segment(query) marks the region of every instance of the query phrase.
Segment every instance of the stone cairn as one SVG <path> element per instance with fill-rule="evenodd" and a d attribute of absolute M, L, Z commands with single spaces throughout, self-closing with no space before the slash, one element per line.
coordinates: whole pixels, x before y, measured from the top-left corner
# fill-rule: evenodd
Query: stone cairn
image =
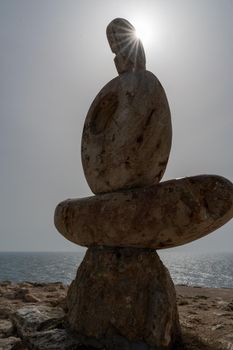
<path fill-rule="evenodd" d="M 156 250 L 185 244 L 208 234 L 224 224 L 233 217 L 233 184 L 223 177 L 212 175 L 202 175 L 163 182 L 159 183 L 165 171 L 171 147 L 172 131 L 169 107 L 164 90 L 157 78 L 145 68 L 145 56 L 142 44 L 135 36 L 135 29 L 127 20 L 116 18 L 107 26 L 107 36 L 111 49 L 115 55 L 115 64 L 119 75 L 102 88 L 94 100 L 87 115 L 82 136 L 82 163 L 87 181 L 95 196 L 79 199 L 68 199 L 58 205 L 55 212 L 55 225 L 59 232 L 72 242 L 89 248 L 69 289 L 67 297 L 68 309 L 67 319 L 70 328 L 83 342 L 96 348 L 117 349 L 173 349 L 180 339 L 180 329 L 175 289 L 169 273 L 160 260 Z"/>

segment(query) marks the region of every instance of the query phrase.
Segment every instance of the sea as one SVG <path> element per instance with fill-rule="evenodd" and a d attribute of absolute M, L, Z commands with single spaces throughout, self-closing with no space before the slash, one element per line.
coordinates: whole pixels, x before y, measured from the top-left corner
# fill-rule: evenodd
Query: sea
<path fill-rule="evenodd" d="M 65 284 L 70 284 L 75 277 L 77 269 L 85 255 L 85 251 L 80 252 L 0 252 L 0 281 L 5 281 L 20 282 L 24 281 L 37 282 L 61 282 Z M 233 253 L 222 253 L 198 254 L 179 252 L 159 252 L 159 255 L 164 264 L 169 270 L 175 284 L 200 287 L 223 288 L 233 288 Z"/>

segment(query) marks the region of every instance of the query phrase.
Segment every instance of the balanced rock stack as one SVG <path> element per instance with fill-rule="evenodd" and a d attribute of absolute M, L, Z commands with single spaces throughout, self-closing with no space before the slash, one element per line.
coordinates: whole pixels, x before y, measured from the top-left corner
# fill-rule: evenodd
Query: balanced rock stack
<path fill-rule="evenodd" d="M 145 54 L 140 40 L 136 39 L 134 27 L 127 20 L 117 18 L 107 26 L 107 37 L 111 48 L 115 55 L 115 63 L 119 76 L 109 82 L 98 94 L 91 106 L 85 121 L 82 142 L 82 161 L 86 179 L 95 196 L 63 201 L 57 207 L 55 213 L 55 224 L 59 232 L 72 242 L 88 248 L 85 257 L 78 270 L 76 278 L 72 283 L 68 292 L 68 324 L 84 344 L 91 344 L 94 348 L 119 349 L 171 349 L 180 339 L 180 330 L 174 286 L 168 271 L 158 257 L 156 250 L 185 244 L 206 235 L 221 226 L 233 217 L 233 184 L 222 177 L 211 175 L 202 175 L 159 183 L 165 171 L 171 147 L 172 131 L 169 107 L 165 93 L 158 79 L 150 72 L 145 70 Z"/>

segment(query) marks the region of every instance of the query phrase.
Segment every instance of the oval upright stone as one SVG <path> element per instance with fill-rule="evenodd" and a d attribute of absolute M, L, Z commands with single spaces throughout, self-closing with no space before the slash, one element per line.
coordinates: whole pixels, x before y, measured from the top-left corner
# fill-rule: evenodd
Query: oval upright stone
<path fill-rule="evenodd" d="M 150 71 L 141 71 L 124 73 L 109 82 L 99 93 L 92 104 L 87 115 L 82 136 L 82 162 L 86 179 L 92 191 L 97 194 L 131 188 L 149 186 L 158 183 L 161 179 L 166 168 L 171 146 L 172 132 L 170 112 L 165 92 L 157 78 Z"/>

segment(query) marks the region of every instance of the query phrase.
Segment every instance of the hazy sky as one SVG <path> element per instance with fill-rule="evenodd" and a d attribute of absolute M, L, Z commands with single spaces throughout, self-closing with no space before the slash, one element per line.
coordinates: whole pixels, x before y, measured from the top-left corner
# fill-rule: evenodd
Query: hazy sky
<path fill-rule="evenodd" d="M 0 250 L 14 251 L 37 250 L 78 250 L 78 246 L 70 243 L 57 232 L 53 224 L 53 215 L 55 207 L 60 201 L 67 198 L 89 196 L 91 192 L 85 180 L 81 164 L 80 146 L 83 123 L 91 102 L 102 87 L 117 74 L 113 61 L 113 56 L 107 42 L 105 31 L 107 25 L 114 17 L 124 17 L 136 25 L 138 20 L 145 21 L 151 29 L 151 40 L 146 43 L 147 68 L 157 76 L 166 90 L 172 115 L 173 131 L 173 144 L 167 170 L 164 179 L 202 174 L 218 174 L 233 180 L 233 0 L 153 0 L 149 1 L 101 0 L 0 0 L 0 199 Z M 187 249 L 210 251 L 233 251 L 233 220 L 209 236 L 183 247 Z"/>

